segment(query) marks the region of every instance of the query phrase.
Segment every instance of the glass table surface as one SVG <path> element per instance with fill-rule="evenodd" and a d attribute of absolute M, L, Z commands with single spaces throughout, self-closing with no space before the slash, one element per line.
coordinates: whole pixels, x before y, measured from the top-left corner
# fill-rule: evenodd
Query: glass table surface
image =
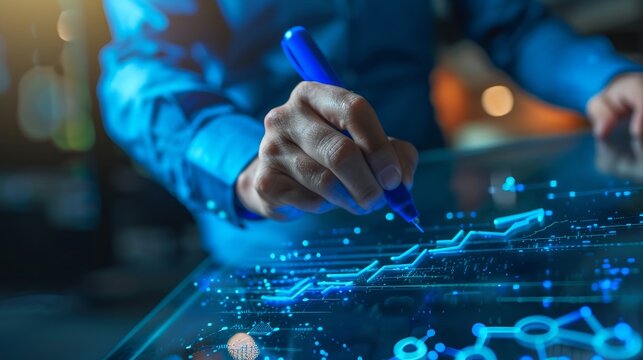
<path fill-rule="evenodd" d="M 426 232 L 422 234 L 385 208 L 361 218 L 339 210 L 315 218 L 315 225 L 304 229 L 306 236 L 287 237 L 272 251 L 259 250 L 233 266 L 206 260 L 171 293 L 106 357 L 113 359 L 360 359 L 524 359 L 643 359 L 641 333 L 643 329 L 643 279 L 640 266 L 643 260 L 643 145 L 624 136 L 607 143 L 597 143 L 587 134 L 534 140 L 481 151 L 458 152 L 438 151 L 422 153 L 413 190 Z"/>

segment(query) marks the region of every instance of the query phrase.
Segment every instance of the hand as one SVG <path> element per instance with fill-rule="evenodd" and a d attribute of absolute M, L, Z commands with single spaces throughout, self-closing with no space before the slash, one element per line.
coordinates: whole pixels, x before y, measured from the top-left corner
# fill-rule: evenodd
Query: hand
<path fill-rule="evenodd" d="M 643 139 L 635 138 L 630 141 L 629 147 L 622 142 L 612 143 L 601 141 L 596 141 L 596 156 L 595 161 L 597 169 L 605 174 L 614 176 L 628 180 L 639 182 L 643 182 Z"/>
<path fill-rule="evenodd" d="M 249 210 L 268 218 L 283 220 L 296 217 L 303 212 L 322 213 L 337 207 L 343 208 L 354 214 L 364 214 L 383 206 L 385 202 L 382 189 L 393 190 L 402 182 L 409 188 L 412 184 L 413 174 L 417 165 L 418 153 L 410 143 L 387 137 L 374 110 L 363 97 L 342 88 L 313 82 L 301 82 L 293 91 L 288 101 L 283 105 L 273 109 L 267 114 L 264 121 L 266 131 L 261 143 L 258 156 L 239 176 L 235 190 L 240 201 Z M 347 129 L 354 141 L 345 136 L 338 129 Z"/>
<path fill-rule="evenodd" d="M 590 99 L 587 106 L 587 113 L 592 124 L 593 129 L 596 136 L 603 139 L 607 137 L 622 118 L 629 116 L 630 120 L 629 128 L 631 135 L 639 137 L 643 136 L 643 73 L 626 73 L 617 77 L 601 92 Z"/>

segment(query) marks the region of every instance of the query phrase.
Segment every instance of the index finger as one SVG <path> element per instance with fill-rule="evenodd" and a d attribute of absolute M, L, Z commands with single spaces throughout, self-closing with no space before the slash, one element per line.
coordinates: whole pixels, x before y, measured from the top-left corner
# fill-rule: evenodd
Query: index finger
<path fill-rule="evenodd" d="M 397 187 L 401 181 L 401 166 L 394 149 L 384 131 L 377 115 L 369 103 L 361 96 L 340 87 L 311 82 L 302 82 L 297 87 L 294 92 L 298 100 L 303 102 L 316 112 L 326 121 L 339 130 L 346 130 L 364 154 L 373 172 L 384 189 L 391 190 Z"/>

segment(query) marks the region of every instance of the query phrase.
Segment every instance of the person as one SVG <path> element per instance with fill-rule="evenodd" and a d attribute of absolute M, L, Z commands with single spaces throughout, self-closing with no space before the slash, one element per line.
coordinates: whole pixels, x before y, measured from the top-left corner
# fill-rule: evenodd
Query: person
<path fill-rule="evenodd" d="M 434 64 L 435 46 L 434 11 L 428 1 L 317 1 L 155 0 L 104 0 L 113 40 L 101 53 L 103 72 L 99 90 L 106 129 L 114 141 L 145 167 L 193 211 L 225 220 L 229 229 L 252 225 L 254 218 L 293 219 L 304 213 L 323 213 L 340 207 L 354 214 L 366 214 L 384 205 L 382 189 L 393 189 L 402 182 L 411 187 L 419 150 L 445 146 L 430 103 L 426 101 L 430 89 L 426 78 Z M 537 0 L 456 0 L 449 2 L 453 17 L 466 35 L 485 49 L 493 63 L 512 77 L 523 88 L 546 101 L 586 114 L 597 136 L 604 138 L 621 118 L 629 116 L 632 137 L 643 135 L 643 82 L 642 67 L 618 55 L 604 37 L 580 37 L 567 24 L 549 13 Z M 286 29 L 300 24 L 310 31 L 350 90 L 312 82 L 300 82 L 280 48 L 280 40 Z M 348 129 L 354 142 L 341 134 L 339 129 Z"/>

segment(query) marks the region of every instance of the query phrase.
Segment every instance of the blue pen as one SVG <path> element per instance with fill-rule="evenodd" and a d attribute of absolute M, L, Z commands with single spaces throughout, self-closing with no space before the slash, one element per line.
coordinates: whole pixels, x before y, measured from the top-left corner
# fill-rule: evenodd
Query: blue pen
<path fill-rule="evenodd" d="M 283 49 L 289 61 L 299 74 L 306 81 L 315 81 L 321 83 L 342 87 L 340 80 L 314 41 L 305 28 L 298 26 L 292 28 L 285 33 L 281 43 Z M 396 189 L 390 191 L 384 190 L 385 197 L 390 207 L 395 211 L 406 221 L 414 225 L 419 231 L 424 232 L 419 220 L 419 213 L 414 203 L 411 195 L 404 185 L 400 184 Z M 343 134 L 352 139 L 350 135 L 346 130 L 342 130 Z"/>

